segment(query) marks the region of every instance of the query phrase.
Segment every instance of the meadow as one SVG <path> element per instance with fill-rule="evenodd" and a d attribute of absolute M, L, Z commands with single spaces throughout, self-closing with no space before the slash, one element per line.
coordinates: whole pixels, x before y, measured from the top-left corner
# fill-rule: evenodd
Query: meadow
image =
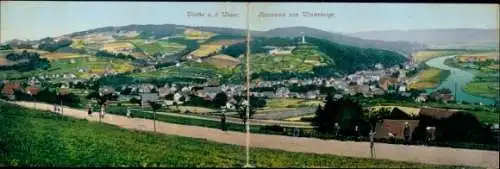
<path fill-rule="evenodd" d="M 140 39 L 135 39 L 130 41 L 137 47 L 138 48 L 139 48 L 147 54 L 152 55 L 156 53 L 177 53 L 185 49 L 186 47 L 187 46 L 178 43 L 167 41 L 169 40 L 161 40 L 150 43 L 146 43 L 146 40 Z"/>
<path fill-rule="evenodd" d="M 317 106 L 323 103 L 322 101 L 316 100 L 295 99 L 268 99 L 266 105 L 267 108 L 291 108 L 306 107 Z"/>
<path fill-rule="evenodd" d="M 214 56 L 204 59 L 204 62 L 206 62 L 213 65 L 218 68 L 227 68 L 232 69 L 239 65 L 241 62 L 237 59 L 227 55 L 217 55 L 215 56 Z"/>
<path fill-rule="evenodd" d="M 112 69 L 119 73 L 124 72 L 131 71 L 134 67 L 128 62 L 124 60 L 119 59 L 115 59 L 96 57 L 80 57 L 74 59 L 62 59 L 54 60 L 50 62 L 51 66 L 48 70 L 42 70 L 38 69 L 34 71 L 25 72 L 13 71 L 15 70 L 7 71 L 3 71 L 0 74 L 0 79 L 8 79 L 27 78 L 31 78 L 32 76 L 45 75 L 50 75 L 72 73 L 76 76 L 82 78 L 90 78 L 90 72 L 79 72 L 79 68 L 89 68 L 91 72 L 96 74 L 103 73 L 108 65 L 109 64 Z M 76 61 L 71 64 L 71 60 Z M 112 63 L 109 62 L 112 61 Z"/>
<path fill-rule="evenodd" d="M 475 79 L 472 81 L 466 84 L 465 88 L 464 86 L 464 91 L 471 94 L 484 97 L 495 99 L 500 99 L 500 87 L 499 78 L 498 74 L 489 74 L 481 73 L 483 74 L 476 75 Z"/>
<path fill-rule="evenodd" d="M 446 79 L 446 77 L 450 75 L 450 71 L 438 69 L 436 68 L 428 68 L 421 72 L 417 75 L 418 81 L 411 84 L 410 83 L 410 88 L 419 89 L 423 89 L 434 88 L 438 86 L 442 80 Z"/>
<path fill-rule="evenodd" d="M 49 61 L 53 61 L 63 59 L 72 59 L 77 58 L 86 57 L 86 56 L 74 53 L 63 53 L 57 52 L 55 53 L 46 53 L 41 55 L 41 58 L 45 58 L 49 60 Z"/>
<path fill-rule="evenodd" d="M 217 143 L 200 139 L 158 134 L 147 132 L 132 131 L 105 124 L 70 118 L 35 110 L 31 110 L 0 103 L 0 120 L 1 124 L 0 129 L 0 165 L 5 166 L 49 166 L 54 167 L 58 166 L 65 167 L 73 166 L 84 167 L 125 167 L 129 166 L 144 167 L 241 167 L 244 162 L 244 147 Z M 251 148 L 251 155 L 252 163 L 259 167 L 375 167 L 386 168 L 390 167 L 407 168 L 453 168 L 453 167 L 381 160 L 345 157 L 330 155 L 299 153 L 259 148 Z"/>
<path fill-rule="evenodd" d="M 251 59 L 252 68 L 255 73 L 264 72 L 300 72 L 304 73 L 307 72 L 311 72 L 315 66 L 329 64 L 334 66 L 334 62 L 323 54 L 315 49 L 315 47 L 311 46 L 302 45 L 293 50 L 291 54 L 287 54 L 274 56 L 267 53 L 261 53 L 253 55 Z"/>
<path fill-rule="evenodd" d="M 218 52 L 221 49 L 222 45 L 216 44 L 207 44 L 205 45 L 201 45 L 200 48 L 192 52 L 191 54 L 195 56 L 194 57 L 193 59 L 204 57 L 210 54 Z"/>

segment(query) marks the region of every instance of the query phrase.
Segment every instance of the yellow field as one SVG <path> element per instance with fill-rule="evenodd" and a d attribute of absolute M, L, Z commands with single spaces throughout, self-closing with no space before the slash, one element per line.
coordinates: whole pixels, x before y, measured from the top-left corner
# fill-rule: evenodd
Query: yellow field
<path fill-rule="evenodd" d="M 186 39 L 193 40 L 205 40 L 210 38 L 211 37 L 216 35 L 215 33 L 209 32 L 205 32 L 197 30 L 191 29 L 186 29 L 184 32 L 185 37 L 186 35 Z"/>
<path fill-rule="evenodd" d="M 241 63 L 240 62 L 238 59 L 237 59 L 227 55 L 217 55 L 212 57 L 211 57 L 205 60 L 207 62 L 213 65 L 218 68 L 228 68 L 232 69 Z"/>
<path fill-rule="evenodd" d="M 420 62 L 436 57 L 440 56 L 444 56 L 444 55 L 449 52 L 446 51 L 420 51 L 413 54 L 416 63 Z"/>
<path fill-rule="evenodd" d="M 45 58 L 49 60 L 50 61 L 62 59 L 67 59 L 80 58 L 84 56 L 78 54 L 72 53 L 46 53 L 41 55 L 41 58 Z"/>
<path fill-rule="evenodd" d="M 419 80 L 418 82 L 410 84 L 410 88 L 418 89 L 433 88 L 437 87 L 437 85 L 439 84 L 440 76 L 441 72 L 442 74 L 442 70 L 434 68 L 430 68 L 421 72 L 417 75 Z"/>
<path fill-rule="evenodd" d="M 194 51 L 193 52 L 194 58 L 197 58 L 206 56 L 214 52 L 217 52 L 223 46 L 221 45 L 201 45 L 200 48 Z"/>
<path fill-rule="evenodd" d="M 85 47 L 85 44 L 83 40 L 81 39 L 72 39 L 73 42 L 72 43 L 70 47 L 76 49 L 80 49 Z"/>
<path fill-rule="evenodd" d="M 113 51 L 119 50 L 121 48 L 132 48 L 134 47 L 131 43 L 127 42 L 116 42 L 114 43 L 108 43 L 103 45 L 102 50 Z"/>
<path fill-rule="evenodd" d="M 226 39 L 224 40 L 220 40 L 212 42 L 209 43 L 212 45 L 230 45 L 243 42 L 246 40 L 242 39 Z"/>

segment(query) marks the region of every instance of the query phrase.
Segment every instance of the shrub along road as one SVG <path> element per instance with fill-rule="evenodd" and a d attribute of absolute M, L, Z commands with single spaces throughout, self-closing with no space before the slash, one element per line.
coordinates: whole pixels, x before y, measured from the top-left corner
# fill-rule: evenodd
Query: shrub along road
<path fill-rule="evenodd" d="M 498 168 L 499 164 L 499 151 L 490 151 L 450 148 L 420 146 L 406 145 L 399 145 L 380 143 L 375 143 L 375 153 L 377 159 L 385 159 L 432 164 L 457 165 L 462 165 L 492 168 Z M 330 154 L 354 157 L 370 157 L 369 142 L 360 142 L 329 140 L 324 140 L 313 138 L 306 138 L 259 134 L 251 134 L 251 146 L 254 147 L 277 149 L 294 152 L 301 152 L 325 154 Z M 192 126 L 180 125 L 162 122 L 157 122 L 157 130 L 159 133 L 205 139 L 218 142 L 245 146 L 245 133 L 228 131 L 223 131 L 215 129 Z M 130 119 L 124 116 L 106 114 L 101 122 L 116 125 L 124 128 L 147 131 L 153 131 L 153 120 L 134 118 Z M 96 112 L 90 118 L 85 110 L 80 110 L 67 107 L 64 107 L 64 115 L 85 119 L 92 121 L 99 121 L 97 114 Z M 53 110 L 53 105 L 41 103 L 25 102 L 11 102 L 24 107 L 33 108 L 44 110 Z"/>

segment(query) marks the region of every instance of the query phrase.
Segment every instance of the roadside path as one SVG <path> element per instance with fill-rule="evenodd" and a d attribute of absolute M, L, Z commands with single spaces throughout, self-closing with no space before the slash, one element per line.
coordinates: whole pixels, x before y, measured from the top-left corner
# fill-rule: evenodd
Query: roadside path
<path fill-rule="evenodd" d="M 250 123 L 253 125 L 279 125 L 285 127 L 309 128 L 312 128 L 311 124 L 306 122 L 292 122 L 284 121 L 270 120 L 250 119 Z M 162 112 L 157 112 L 157 114 L 159 114 L 171 116 L 182 117 L 195 119 L 206 120 L 215 121 L 219 121 L 220 123 L 220 119 L 219 117 L 209 116 L 201 116 L 185 114 L 174 113 Z M 231 123 L 236 124 L 243 124 L 241 119 L 227 116 L 225 121 Z M 141 111 L 147 113 L 155 113 L 152 111 L 134 109 L 130 109 L 136 111 Z"/>
<path fill-rule="evenodd" d="M 377 159 L 387 159 L 397 161 L 402 161 L 432 164 L 457 165 L 478 166 L 478 167 L 495 168 L 499 168 L 499 151 L 494 151 L 476 150 L 452 148 L 436 147 L 409 145 L 399 145 L 380 143 L 375 143 L 375 153 Z M 254 147 L 277 149 L 294 152 L 329 154 L 344 156 L 370 158 L 369 142 L 360 142 L 329 140 L 324 140 L 313 138 L 308 138 L 284 136 L 260 134 L 251 134 L 251 146 Z M 243 146 L 245 145 L 245 133 L 228 131 L 222 131 L 218 129 L 214 129 L 195 126 L 180 125 L 162 122 L 157 122 L 157 132 L 166 134 L 205 139 L 212 141 Z M 153 121 L 148 119 L 132 118 L 110 114 L 106 114 L 102 122 L 119 126 L 125 128 L 146 131 L 153 131 Z M 91 121 L 98 121 L 97 112 L 90 117 L 88 116 L 87 111 L 64 107 L 64 115 Z M 10 102 L 24 107 L 45 110 L 49 110 L 53 109 L 53 105 L 43 103 L 23 102 Z"/>

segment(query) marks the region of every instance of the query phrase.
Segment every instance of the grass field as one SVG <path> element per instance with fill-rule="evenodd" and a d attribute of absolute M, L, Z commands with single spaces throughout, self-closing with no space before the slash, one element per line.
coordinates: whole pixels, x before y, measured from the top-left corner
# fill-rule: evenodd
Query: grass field
<path fill-rule="evenodd" d="M 322 101 L 311 100 L 297 99 L 268 99 L 266 104 L 268 108 L 290 108 L 305 107 L 316 106 L 322 103 Z"/>
<path fill-rule="evenodd" d="M 480 96 L 495 99 L 500 99 L 500 86 L 499 77 L 497 73 L 489 74 L 483 73 L 479 73 L 481 74 L 476 75 L 475 79 L 467 84 L 464 88 L 464 91 L 471 94 L 478 96 Z"/>
<path fill-rule="evenodd" d="M 47 70 L 38 70 L 26 72 L 12 71 L 3 71 L 0 74 L 0 79 L 26 78 L 29 78 L 33 76 L 73 73 L 80 78 L 90 78 L 89 72 L 79 72 L 79 68 L 89 68 L 92 73 L 100 74 L 104 72 L 106 67 L 110 64 L 110 68 L 115 71 L 119 73 L 130 71 L 134 68 L 128 61 L 123 60 L 119 59 L 115 59 L 96 57 L 81 57 L 73 59 L 76 62 L 72 63 L 69 61 L 72 59 L 61 59 L 55 60 L 50 63 L 51 67 Z M 90 58 L 94 58 L 96 60 L 91 60 Z M 109 62 L 112 60 L 112 63 Z"/>
<path fill-rule="evenodd" d="M 232 69 L 239 65 L 241 62 L 237 59 L 227 55 L 217 55 L 208 58 L 204 60 L 206 62 L 213 65 L 218 68 L 227 68 Z"/>
<path fill-rule="evenodd" d="M 207 63 L 200 63 L 189 61 L 191 62 L 185 62 L 179 67 L 173 66 L 162 68 L 156 71 L 151 72 L 139 73 L 134 73 L 129 76 L 140 79 L 148 79 L 163 78 L 180 77 L 200 79 L 205 79 L 205 80 L 217 78 L 219 74 L 223 76 L 228 76 L 230 73 L 229 68 L 227 72 L 226 69 L 218 69 L 212 65 Z"/>
<path fill-rule="evenodd" d="M 133 44 L 132 44 L 128 42 L 124 42 L 120 41 L 120 42 L 107 43 L 103 44 L 102 50 L 108 51 L 111 52 L 117 52 L 121 49 L 123 48 L 127 49 L 127 48 L 129 49 L 134 47 Z"/>
<path fill-rule="evenodd" d="M 46 53 L 41 55 L 41 58 L 45 58 L 49 60 L 49 61 L 53 61 L 63 59 L 68 59 L 81 58 L 86 56 L 84 56 L 79 54 L 73 53 Z"/>
<path fill-rule="evenodd" d="M 131 42 L 138 48 L 139 48 L 145 52 L 150 55 L 157 53 L 176 53 L 181 51 L 185 49 L 186 47 L 187 46 L 178 43 L 172 42 L 167 41 L 169 40 L 161 40 L 150 43 L 146 43 L 146 40 L 140 39 L 131 40 Z"/>
<path fill-rule="evenodd" d="M 209 44 L 205 45 L 201 45 L 200 48 L 192 52 L 191 54 L 194 55 L 194 59 L 206 56 L 212 53 L 214 53 L 220 50 L 222 46 L 223 45 L 213 44 L 215 45 Z"/>
<path fill-rule="evenodd" d="M 410 88 L 421 89 L 423 89 L 434 88 L 438 86 L 442 80 L 446 79 L 447 75 L 448 77 L 450 73 L 450 71 L 443 70 L 435 68 L 428 68 L 418 74 L 418 81 L 414 83 L 410 84 Z"/>
<path fill-rule="evenodd" d="M 240 167 L 244 162 L 244 148 L 240 146 L 221 144 L 204 140 L 175 136 L 168 136 L 144 132 L 132 131 L 105 124 L 89 122 L 50 114 L 39 111 L 26 109 L 1 103 L 0 107 L 3 111 L 0 115 L 0 138 L 1 152 L 0 164 L 7 166 L 108 166 L 123 167 L 128 166 L 147 167 Z M 299 153 L 257 148 L 252 148 L 251 153 L 252 162 L 258 167 L 377 167 L 384 168 L 392 167 L 403 168 L 445 168 L 450 166 L 443 166 L 397 162 L 386 160 L 376 160 L 328 155 Z"/>
<path fill-rule="evenodd" d="M 264 72 L 283 72 L 287 71 L 296 72 L 311 72 L 316 65 L 321 64 L 334 64 L 334 62 L 313 47 L 303 45 L 305 46 L 299 46 L 291 52 L 293 54 L 273 56 L 266 53 L 256 54 L 252 56 L 252 68 L 255 73 Z"/>

